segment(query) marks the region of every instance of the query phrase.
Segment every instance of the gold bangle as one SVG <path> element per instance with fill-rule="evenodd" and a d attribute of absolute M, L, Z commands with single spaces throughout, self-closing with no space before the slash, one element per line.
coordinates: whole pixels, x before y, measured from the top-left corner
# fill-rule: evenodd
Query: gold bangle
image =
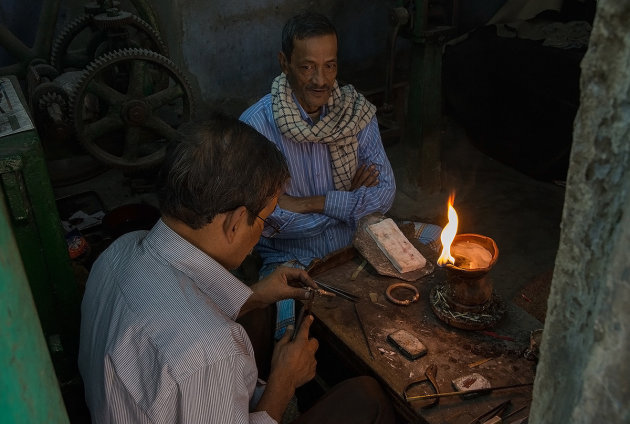
<path fill-rule="evenodd" d="M 419 297 L 419 293 L 416 287 L 412 285 L 407 283 L 402 283 L 400 282 L 392 284 L 387 288 L 385 293 L 388 300 L 395 304 L 400 305 L 406 306 L 410 304 L 418 301 Z M 410 299 L 401 300 L 393 297 L 391 293 L 395 288 L 405 288 L 414 292 L 414 296 Z"/>

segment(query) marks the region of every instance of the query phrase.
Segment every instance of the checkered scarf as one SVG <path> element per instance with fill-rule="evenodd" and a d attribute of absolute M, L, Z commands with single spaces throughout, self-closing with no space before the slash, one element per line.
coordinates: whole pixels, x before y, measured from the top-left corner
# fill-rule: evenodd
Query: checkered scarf
<path fill-rule="evenodd" d="M 282 134 L 297 143 L 310 142 L 327 144 L 332 158 L 332 172 L 334 185 L 337 190 L 349 190 L 358 165 L 357 149 L 358 145 L 357 135 L 372 119 L 377 109 L 365 97 L 356 91 L 352 85 L 346 85 L 340 88 L 335 80 L 331 98 L 328 99 L 328 112 L 324 118 L 312 126 L 303 120 L 299 110 L 292 98 L 292 90 L 289 85 L 285 74 L 281 73 L 272 83 L 272 106 L 274 118 Z"/>

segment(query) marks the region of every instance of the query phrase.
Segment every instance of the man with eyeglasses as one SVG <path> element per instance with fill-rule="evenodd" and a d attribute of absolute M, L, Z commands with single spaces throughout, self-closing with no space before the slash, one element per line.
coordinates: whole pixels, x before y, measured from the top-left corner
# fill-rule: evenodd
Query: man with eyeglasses
<path fill-rule="evenodd" d="M 376 108 L 350 85 L 340 87 L 336 80 L 337 72 L 337 32 L 332 23 L 322 14 L 303 12 L 289 19 L 282 30 L 282 50 L 277 54 L 282 72 L 272 83 L 271 92 L 245 111 L 240 118 L 273 142 L 286 157 L 291 177 L 284 194 L 279 197 L 278 205 L 266 219 L 267 224 L 256 249 L 263 261 L 261 275 L 265 275 L 281 264 L 305 268 L 313 260 L 350 244 L 360 218 L 374 212 L 387 213 L 393 202 L 396 188 L 393 172 L 383 147 L 375 114 Z M 275 338 L 282 336 L 284 327 L 292 322 L 294 315 L 294 305 L 291 300 L 278 304 L 278 327 Z"/>
<path fill-rule="evenodd" d="M 182 132 L 182 138 L 169 153 L 157 181 L 161 218 L 151 230 L 128 233 L 112 243 L 95 262 L 91 270 L 82 304 L 79 365 L 85 388 L 85 398 L 94 423 L 275 423 L 281 421 L 285 409 L 296 388 L 315 377 L 317 340 L 308 337 L 312 316 L 306 319 L 292 342 L 288 334 L 276 344 L 266 385 L 260 381 L 250 337 L 236 319 L 285 298 L 309 298 L 310 291 L 303 286 L 316 286 L 303 270 L 281 267 L 268 277 L 249 287 L 228 272 L 240 265 L 259 239 L 266 219 L 274 208 L 289 175 L 284 158 L 270 142 L 242 122 L 222 116 L 215 116 L 207 121 L 189 124 Z M 364 376 L 340 383 L 323 399 L 299 418 L 299 423 L 392 423 L 393 418 L 391 407 L 375 380 Z M 303 287 L 291 287 L 291 281 Z"/>

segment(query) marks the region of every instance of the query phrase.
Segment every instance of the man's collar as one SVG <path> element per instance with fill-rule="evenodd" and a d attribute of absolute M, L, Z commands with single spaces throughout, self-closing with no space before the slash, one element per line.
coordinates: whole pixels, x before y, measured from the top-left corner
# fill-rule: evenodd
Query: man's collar
<path fill-rule="evenodd" d="M 235 277 L 219 263 L 183 238 L 173 230 L 160 219 L 145 238 L 145 242 L 161 257 L 174 267 L 186 275 L 194 282 L 201 292 L 211 298 L 224 313 L 234 320 L 237 318 L 239 312 L 243 305 L 253 292 L 249 287 Z"/>

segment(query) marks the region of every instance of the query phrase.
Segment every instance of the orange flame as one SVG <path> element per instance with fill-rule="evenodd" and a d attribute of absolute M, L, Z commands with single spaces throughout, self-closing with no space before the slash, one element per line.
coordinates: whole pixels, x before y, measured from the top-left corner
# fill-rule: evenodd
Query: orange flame
<path fill-rule="evenodd" d="M 450 195 L 448 202 L 448 222 L 442 231 L 440 238 L 443 248 L 440 256 L 437 261 L 438 266 L 443 266 L 448 263 L 455 264 L 455 259 L 450 253 L 450 248 L 457 232 L 458 224 L 458 217 L 453 205 L 454 199 L 454 195 Z"/>

